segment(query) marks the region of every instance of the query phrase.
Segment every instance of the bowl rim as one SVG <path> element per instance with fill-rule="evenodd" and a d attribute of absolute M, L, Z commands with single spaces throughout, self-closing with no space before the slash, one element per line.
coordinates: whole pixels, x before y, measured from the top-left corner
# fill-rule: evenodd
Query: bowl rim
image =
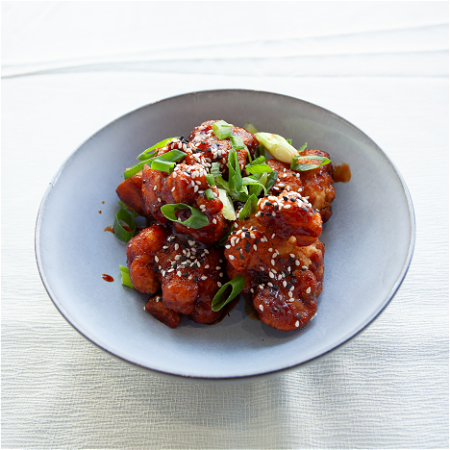
<path fill-rule="evenodd" d="M 199 90 L 164 98 L 147 104 L 123 114 L 105 125 L 84 141 L 67 157 L 51 180 L 41 200 L 36 218 L 34 246 L 36 263 L 41 280 L 48 295 L 57 309 L 70 325 L 86 339 L 112 356 L 137 368 L 153 374 L 179 380 L 191 380 L 215 382 L 227 382 L 261 379 L 290 372 L 320 359 L 329 353 L 347 344 L 363 331 L 367 329 L 384 310 L 392 300 L 403 282 L 409 269 L 414 252 L 416 233 L 416 222 L 413 201 L 406 183 L 398 169 L 389 157 L 369 136 L 352 123 L 332 111 L 302 99 L 283 94 L 260 90 L 244 89 L 214 89 L 210 90 Z M 346 339 L 318 355 L 296 364 L 279 369 L 248 375 L 220 377 L 208 377 L 183 375 L 162 371 L 139 364 L 115 353 L 96 342 L 89 332 L 76 324 L 71 319 L 69 315 L 53 293 L 50 284 L 46 278 L 40 252 L 40 233 L 46 204 L 50 194 L 61 174 L 78 152 L 91 140 L 117 122 L 138 113 L 142 110 L 161 103 L 178 99 L 183 97 L 208 94 L 243 93 L 265 94 L 303 103 L 311 107 L 319 110 L 342 122 L 367 139 L 392 167 L 400 182 L 406 199 L 409 213 L 409 219 L 410 231 L 408 251 L 401 271 L 392 288 L 383 301 L 380 308 L 374 313 Z"/>

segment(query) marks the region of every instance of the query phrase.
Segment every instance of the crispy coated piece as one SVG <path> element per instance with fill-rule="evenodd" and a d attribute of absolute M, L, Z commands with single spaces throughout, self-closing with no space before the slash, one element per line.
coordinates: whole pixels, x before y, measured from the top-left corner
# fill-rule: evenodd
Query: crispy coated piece
<path fill-rule="evenodd" d="M 146 216 L 150 215 L 147 205 L 143 198 L 142 193 L 142 172 L 139 173 L 121 182 L 117 188 L 116 192 L 121 201 L 122 201 L 129 207 L 137 212 L 141 216 Z"/>
<path fill-rule="evenodd" d="M 333 168 L 331 163 L 316 169 L 305 171 L 292 171 L 289 164 L 280 162 L 275 160 L 269 160 L 267 163 L 272 169 L 278 171 L 278 178 L 271 191 L 275 195 L 292 191 L 300 192 L 311 204 L 314 209 L 319 211 L 324 223 L 328 221 L 332 214 L 332 208 L 331 204 L 335 197 L 335 190 L 333 186 Z M 302 156 L 312 155 L 330 158 L 329 154 L 323 151 L 317 150 L 306 150 L 302 152 Z M 317 164 L 317 160 L 303 160 L 302 162 L 306 163 Z"/>
<path fill-rule="evenodd" d="M 161 296 L 155 295 L 157 296 L 150 297 L 145 306 L 146 311 L 153 315 L 156 319 L 168 326 L 172 328 L 176 328 L 180 322 L 181 318 L 180 314 L 167 308 L 163 302 Z"/>
<path fill-rule="evenodd" d="M 312 244 L 320 235 L 322 231 L 322 222 L 320 214 L 314 211 L 310 203 L 297 192 L 290 191 L 290 192 L 285 191 L 285 194 L 281 194 L 277 197 L 273 196 L 264 197 L 258 201 L 258 209 L 256 216 L 259 223 L 265 227 L 276 230 L 276 235 L 286 240 L 292 236 L 296 239 L 298 245 L 304 246 Z"/>
<path fill-rule="evenodd" d="M 291 331 L 306 325 L 315 314 L 317 310 L 317 298 L 322 290 L 324 264 L 323 260 L 324 246 L 319 240 L 308 246 L 299 247 L 294 240 L 287 240 L 275 234 L 274 230 L 262 226 L 253 215 L 250 219 L 238 222 L 237 231 L 232 233 L 227 243 L 225 253 L 228 263 L 227 269 L 230 279 L 238 275 L 244 275 L 246 282 L 243 293 L 246 297 L 252 299 L 254 308 L 263 322 L 271 327 L 284 331 Z"/>
<path fill-rule="evenodd" d="M 208 165 L 215 161 L 219 162 L 221 169 L 226 172 L 228 161 L 228 154 L 232 147 L 229 139 L 219 140 L 213 132 L 212 125 L 218 120 L 209 120 L 201 124 L 192 131 L 189 137 L 190 143 L 190 147 L 195 151 L 194 155 L 197 159 L 197 162 L 201 162 L 202 157 Z M 239 136 L 247 147 L 252 157 L 258 145 L 258 142 L 254 135 L 242 128 L 233 126 L 231 129 L 231 135 L 235 136 Z M 236 151 L 241 169 L 248 163 L 248 158 L 247 151 L 245 148 Z"/>
<path fill-rule="evenodd" d="M 208 217 L 209 225 L 199 229 L 189 228 L 177 223 L 173 223 L 177 231 L 190 235 L 201 242 L 208 243 L 214 243 L 221 239 L 229 229 L 221 211 L 224 207 L 218 196 L 218 191 L 216 187 L 210 187 L 205 178 L 206 172 L 203 166 L 196 164 L 190 165 L 182 163 L 176 165 L 175 170 L 170 174 L 157 170 L 151 169 L 148 165 L 144 165 L 142 191 L 144 199 L 153 217 L 161 223 L 166 223 L 170 221 L 161 213 L 161 206 L 168 204 L 183 203 L 198 209 Z M 190 210 L 182 210 L 176 213 L 178 220 L 185 221 L 190 215 Z M 212 201 L 207 199 L 205 192 L 209 187 L 212 191 L 215 197 Z"/>
<path fill-rule="evenodd" d="M 300 173 L 303 185 L 303 190 L 302 195 L 309 198 L 310 203 L 312 204 L 313 208 L 319 210 L 321 214 L 323 222 L 327 222 L 330 218 L 332 214 L 332 208 L 331 204 L 335 197 L 335 190 L 333 186 L 333 168 L 331 163 L 330 163 L 317 169 L 301 172 Z M 325 157 L 330 159 L 330 155 L 324 151 L 311 149 L 302 152 L 302 156 L 312 155 Z M 317 163 L 317 161 L 311 160 L 311 163 Z"/>
<path fill-rule="evenodd" d="M 211 307 L 212 299 L 226 279 L 225 259 L 221 250 L 214 246 L 206 246 L 184 235 L 173 234 L 171 227 L 163 225 L 155 225 L 146 229 L 130 240 L 127 246 L 127 261 L 131 280 L 136 290 L 149 294 L 154 294 L 161 288 L 164 307 L 177 313 L 187 314 L 195 321 L 199 323 L 207 323 L 215 321 L 221 316 L 221 312 L 212 312 Z M 158 304 L 158 310 L 162 315 L 161 308 Z"/>

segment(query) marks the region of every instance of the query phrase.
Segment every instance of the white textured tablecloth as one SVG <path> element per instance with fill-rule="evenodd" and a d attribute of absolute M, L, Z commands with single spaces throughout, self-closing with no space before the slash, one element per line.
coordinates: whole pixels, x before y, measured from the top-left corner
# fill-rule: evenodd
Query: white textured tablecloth
<path fill-rule="evenodd" d="M 2 2 L 2 448 L 53 449 L 103 448 L 107 449 L 308 448 L 448 448 L 448 2 L 311 3 L 307 2 L 196 3 L 192 2 L 82 3 Z M 248 88 L 278 92 L 316 103 L 348 119 L 375 140 L 395 163 L 408 184 L 415 206 L 417 226 L 416 250 L 408 275 L 393 301 L 375 323 L 346 346 L 290 375 L 240 385 L 214 386 L 161 379 L 112 358 L 78 334 L 53 306 L 40 280 L 34 258 L 34 226 L 38 207 L 49 181 L 69 154 L 83 141 L 111 120 L 137 107 L 175 94 L 214 88 Z"/>

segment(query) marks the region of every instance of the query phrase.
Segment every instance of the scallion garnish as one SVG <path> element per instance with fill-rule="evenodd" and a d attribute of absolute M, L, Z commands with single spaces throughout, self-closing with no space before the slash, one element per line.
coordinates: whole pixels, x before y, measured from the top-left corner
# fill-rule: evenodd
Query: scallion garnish
<path fill-rule="evenodd" d="M 206 189 L 205 192 L 206 198 L 209 200 L 214 200 L 215 198 L 213 191 L 210 189 Z"/>
<path fill-rule="evenodd" d="M 230 141 L 232 145 L 232 147 L 236 150 L 238 150 L 246 148 L 246 147 L 243 140 L 238 136 L 230 136 Z"/>
<path fill-rule="evenodd" d="M 119 265 L 120 267 L 121 277 L 122 281 L 122 285 L 129 287 L 133 289 L 134 289 L 131 279 L 129 275 L 129 270 L 127 266 Z"/>
<path fill-rule="evenodd" d="M 246 169 L 249 173 L 254 174 L 266 173 L 270 173 L 272 172 L 272 168 L 269 165 L 265 164 L 254 164 L 256 165 L 251 164 L 246 166 Z"/>
<path fill-rule="evenodd" d="M 221 310 L 224 306 L 233 300 L 243 289 L 245 285 L 245 279 L 242 275 L 238 275 L 228 282 L 223 285 L 216 294 L 213 299 L 211 305 L 211 309 L 216 312 Z M 230 294 L 227 298 L 223 298 L 225 292 L 230 286 L 232 290 Z"/>
<path fill-rule="evenodd" d="M 249 132 L 253 134 L 256 134 L 258 131 L 254 125 L 248 122 L 246 122 L 244 126 L 244 130 L 245 129 Z"/>
<path fill-rule="evenodd" d="M 215 122 L 212 127 L 215 134 L 218 139 L 223 140 L 231 136 L 231 127 L 234 125 L 229 124 L 223 120 L 218 120 L 220 121 Z"/>
<path fill-rule="evenodd" d="M 117 213 L 115 217 L 113 227 L 115 235 L 122 241 L 127 242 L 133 237 L 136 230 L 136 225 L 133 216 L 129 212 L 124 209 L 120 209 Z M 125 222 L 129 227 L 131 231 L 126 231 L 120 222 L 121 221 Z"/>
<path fill-rule="evenodd" d="M 299 153 L 303 152 L 307 147 L 307 143 L 305 142 L 298 150 Z"/>
<path fill-rule="evenodd" d="M 267 173 L 261 173 L 263 174 L 255 175 L 252 177 L 247 177 L 243 179 L 243 183 L 245 184 L 245 180 L 249 179 L 253 179 L 257 182 L 255 183 L 250 183 L 251 185 L 249 189 L 249 193 L 250 195 L 255 194 L 253 195 L 259 196 L 262 190 L 264 190 L 266 195 L 267 194 L 267 190 L 266 185 L 269 174 Z"/>
<path fill-rule="evenodd" d="M 136 211 L 132 209 L 122 201 L 119 201 L 118 203 L 122 208 L 127 210 L 133 217 L 134 218 L 139 216 L 139 215 Z"/>
<path fill-rule="evenodd" d="M 145 160 L 152 156 L 151 155 L 151 154 L 155 154 L 154 150 L 158 149 L 165 146 L 167 143 L 174 139 L 177 139 L 174 137 L 170 138 L 168 138 L 163 140 L 159 142 L 153 146 L 145 150 L 137 157 L 137 160 Z"/>
<path fill-rule="evenodd" d="M 292 144 L 292 139 L 289 138 L 285 140 L 288 142 L 291 146 Z"/>
<path fill-rule="evenodd" d="M 167 160 L 161 160 L 157 158 L 152 161 L 151 167 L 153 170 L 157 170 L 162 171 L 168 173 L 172 173 L 173 170 L 175 166 L 175 162 L 165 161 Z"/>
<path fill-rule="evenodd" d="M 256 165 L 261 164 L 266 162 L 266 158 L 265 155 L 261 155 L 252 161 L 251 165 Z"/>
<path fill-rule="evenodd" d="M 214 180 L 214 175 L 212 174 L 208 174 L 205 176 L 206 180 L 210 186 L 215 186 L 216 184 Z"/>
<path fill-rule="evenodd" d="M 256 133 L 255 136 L 257 139 L 267 150 L 274 158 L 282 162 L 289 163 L 293 160 L 291 159 L 298 154 L 297 150 L 293 146 L 288 143 L 286 139 L 281 136 L 275 134 L 267 133 Z"/>
<path fill-rule="evenodd" d="M 329 158 L 313 155 L 309 155 L 307 156 L 297 156 L 292 159 L 291 166 L 291 170 L 302 171 L 306 171 L 319 168 L 320 167 L 330 163 L 331 162 Z M 320 161 L 320 164 L 314 164 L 304 163 L 298 162 L 301 160 L 315 160 Z"/>
<path fill-rule="evenodd" d="M 273 171 L 268 177 L 265 187 L 266 187 L 266 192 L 267 192 L 272 188 L 276 181 L 278 177 L 278 171 Z"/>
<path fill-rule="evenodd" d="M 203 213 L 196 209 L 188 205 L 181 203 L 176 204 L 171 204 L 165 205 L 161 207 L 161 211 L 165 217 L 174 222 L 181 224 L 190 228 L 197 229 L 202 228 L 210 224 L 207 216 Z M 187 220 L 183 221 L 178 220 L 174 212 L 188 208 L 191 212 L 191 216 Z"/>
<path fill-rule="evenodd" d="M 239 214 L 239 220 L 243 220 L 246 217 L 256 213 L 258 209 L 258 200 L 257 196 L 253 194 L 248 199 L 244 206 L 241 210 Z"/>
<path fill-rule="evenodd" d="M 225 218 L 225 219 L 233 221 L 236 220 L 236 215 L 233 204 L 228 196 L 227 191 L 223 189 L 218 189 L 219 194 L 219 198 L 221 201 L 223 205 L 222 213 Z"/>
<path fill-rule="evenodd" d="M 144 165 L 148 163 L 151 168 L 151 164 L 152 158 L 149 159 L 141 162 L 133 166 L 124 172 L 124 178 L 125 180 L 138 173 L 143 170 Z"/>
<path fill-rule="evenodd" d="M 177 162 L 181 160 L 186 157 L 186 153 L 176 149 L 174 149 L 157 157 L 156 159 L 159 160 L 165 160 L 171 162 Z"/>

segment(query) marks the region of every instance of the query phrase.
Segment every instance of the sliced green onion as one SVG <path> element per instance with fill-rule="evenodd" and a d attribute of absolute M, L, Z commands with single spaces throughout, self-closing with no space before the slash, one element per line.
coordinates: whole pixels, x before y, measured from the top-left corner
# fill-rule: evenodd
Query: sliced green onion
<path fill-rule="evenodd" d="M 157 157 L 156 159 L 160 160 L 164 160 L 172 162 L 177 162 L 181 160 L 187 156 L 186 153 L 176 149 L 174 149 Z"/>
<path fill-rule="evenodd" d="M 245 129 L 249 132 L 253 134 L 256 134 L 258 131 L 254 125 L 248 122 L 246 122 L 244 126 L 244 130 Z"/>
<path fill-rule="evenodd" d="M 210 171 L 212 175 L 221 175 L 220 164 L 217 162 L 213 162 L 211 165 L 211 169 Z"/>
<path fill-rule="evenodd" d="M 167 173 L 171 173 L 173 171 L 176 164 L 173 162 L 168 161 L 159 159 L 160 158 L 157 158 L 152 161 L 151 169 L 156 170 L 162 171 Z"/>
<path fill-rule="evenodd" d="M 217 244 L 217 245 L 221 246 L 225 245 L 234 228 L 234 224 L 233 222 L 230 226 L 230 227 L 225 236 L 220 239 Z"/>
<path fill-rule="evenodd" d="M 242 179 L 239 162 L 236 150 L 233 148 L 229 151 L 228 160 L 228 165 L 229 173 L 228 184 L 231 191 L 235 191 L 239 192 L 242 188 Z"/>
<path fill-rule="evenodd" d="M 298 151 L 299 152 L 301 153 L 302 152 L 307 148 L 307 143 L 305 142 L 302 147 L 299 148 Z"/>
<path fill-rule="evenodd" d="M 214 180 L 214 175 L 212 174 L 208 174 L 205 176 L 206 180 L 210 186 L 215 186 L 216 184 Z"/>
<path fill-rule="evenodd" d="M 252 174 L 266 173 L 270 173 L 272 172 L 272 168 L 269 165 L 265 164 L 257 164 L 255 165 L 247 165 L 246 168 L 247 171 Z"/>
<path fill-rule="evenodd" d="M 260 144 L 259 144 L 256 149 L 255 154 L 254 152 L 254 157 L 257 158 L 260 156 L 264 156 L 266 155 L 266 151 L 264 146 Z"/>
<path fill-rule="evenodd" d="M 215 198 L 213 191 L 210 189 L 206 189 L 205 192 L 206 198 L 209 200 L 214 200 Z"/>
<path fill-rule="evenodd" d="M 236 150 L 238 150 L 246 148 L 244 142 L 241 137 L 237 136 L 230 136 L 230 140 L 233 148 Z"/>
<path fill-rule="evenodd" d="M 151 153 L 155 154 L 154 150 L 158 149 L 165 146 L 167 143 L 174 139 L 176 139 L 176 137 L 171 137 L 173 138 L 168 138 L 161 141 L 149 148 L 145 150 L 137 157 L 137 160 L 143 160 L 148 159 L 147 155 Z"/>
<path fill-rule="evenodd" d="M 254 194 L 250 196 L 242 209 L 239 214 L 239 220 L 243 220 L 246 217 L 256 213 L 258 209 L 258 198 Z"/>
<path fill-rule="evenodd" d="M 165 205 L 161 207 L 161 211 L 165 217 L 174 222 L 181 224 L 190 228 L 197 229 L 202 228 L 210 224 L 207 216 L 203 213 L 196 209 L 188 205 L 181 203 L 176 204 L 171 204 Z M 174 212 L 188 208 L 191 212 L 191 216 L 187 220 L 183 221 L 179 221 L 176 216 Z"/>
<path fill-rule="evenodd" d="M 213 124 L 213 130 L 217 138 L 221 140 L 225 139 L 231 136 L 231 127 L 234 125 L 229 124 L 223 120 L 219 120 Z"/>
<path fill-rule="evenodd" d="M 136 230 L 136 225 L 134 219 L 130 213 L 124 209 L 120 209 L 117 213 L 115 217 L 113 227 L 115 235 L 122 241 L 127 242 L 133 237 Z M 124 222 L 131 228 L 131 232 L 127 231 L 120 223 L 120 220 Z"/>
<path fill-rule="evenodd" d="M 291 145 L 292 145 L 292 139 L 288 138 L 290 139 L 286 139 L 287 142 Z"/>
<path fill-rule="evenodd" d="M 252 158 L 249 150 L 247 148 L 247 154 L 250 165 L 252 162 Z"/>
<path fill-rule="evenodd" d="M 139 215 L 136 211 L 132 209 L 122 201 L 120 200 L 118 203 L 122 208 L 127 210 L 133 217 L 134 218 L 139 216 Z"/>
<path fill-rule="evenodd" d="M 252 177 L 248 177 L 243 179 L 243 183 L 245 184 L 246 180 L 249 179 L 253 179 L 257 182 L 255 183 L 250 183 L 251 185 L 249 189 L 249 195 L 253 194 L 257 196 L 258 197 L 262 191 L 263 189 L 267 195 L 267 192 L 266 185 L 269 174 L 267 173 L 263 173 L 259 175 L 255 175 L 254 177 L 258 177 L 256 180 Z"/>
<path fill-rule="evenodd" d="M 139 161 L 143 161 L 156 157 L 156 156 L 158 152 L 155 150 L 153 151 L 148 153 L 146 152 L 141 153 L 136 159 Z"/>
<path fill-rule="evenodd" d="M 257 139 L 267 150 L 274 158 L 278 160 L 289 164 L 294 156 L 298 155 L 297 150 L 293 146 L 288 143 L 286 139 L 281 136 L 275 134 L 267 133 L 258 133 L 254 135 Z"/>
<path fill-rule="evenodd" d="M 266 162 L 266 158 L 265 155 L 262 155 L 260 156 L 253 160 L 254 161 L 250 164 L 252 165 L 256 165 L 261 164 L 265 162 Z"/>
<path fill-rule="evenodd" d="M 306 171 L 318 168 L 327 164 L 331 162 L 329 158 L 313 155 L 308 156 L 298 156 L 293 158 L 291 164 L 291 170 L 302 171 Z M 316 165 L 317 164 L 302 163 L 298 160 L 314 160 L 321 161 L 321 163 Z"/>
<path fill-rule="evenodd" d="M 266 183 L 265 188 L 266 186 L 266 192 L 267 192 L 272 188 L 276 181 L 278 177 L 278 171 L 273 171 L 269 176 Z"/>
<path fill-rule="evenodd" d="M 148 159 L 148 160 L 141 162 L 136 165 L 133 166 L 126 171 L 124 173 L 124 178 L 125 180 L 138 173 L 143 170 L 144 165 L 147 164 L 150 166 L 152 159 Z"/>
<path fill-rule="evenodd" d="M 213 299 L 211 305 L 211 309 L 216 312 L 221 310 L 224 306 L 233 300 L 243 289 L 245 285 L 245 279 L 242 275 L 238 275 L 228 282 L 223 285 L 216 294 Z M 229 286 L 233 289 L 230 294 L 226 299 L 222 297 Z"/>
<path fill-rule="evenodd" d="M 122 281 L 122 285 L 129 287 L 134 289 L 131 279 L 129 275 L 129 270 L 127 266 L 119 265 L 120 267 L 121 277 Z"/>
<path fill-rule="evenodd" d="M 222 212 L 225 219 L 233 221 L 236 220 L 236 215 L 233 204 L 228 196 L 227 191 L 223 189 L 218 189 L 219 194 L 219 198 L 222 202 L 223 206 Z"/>

